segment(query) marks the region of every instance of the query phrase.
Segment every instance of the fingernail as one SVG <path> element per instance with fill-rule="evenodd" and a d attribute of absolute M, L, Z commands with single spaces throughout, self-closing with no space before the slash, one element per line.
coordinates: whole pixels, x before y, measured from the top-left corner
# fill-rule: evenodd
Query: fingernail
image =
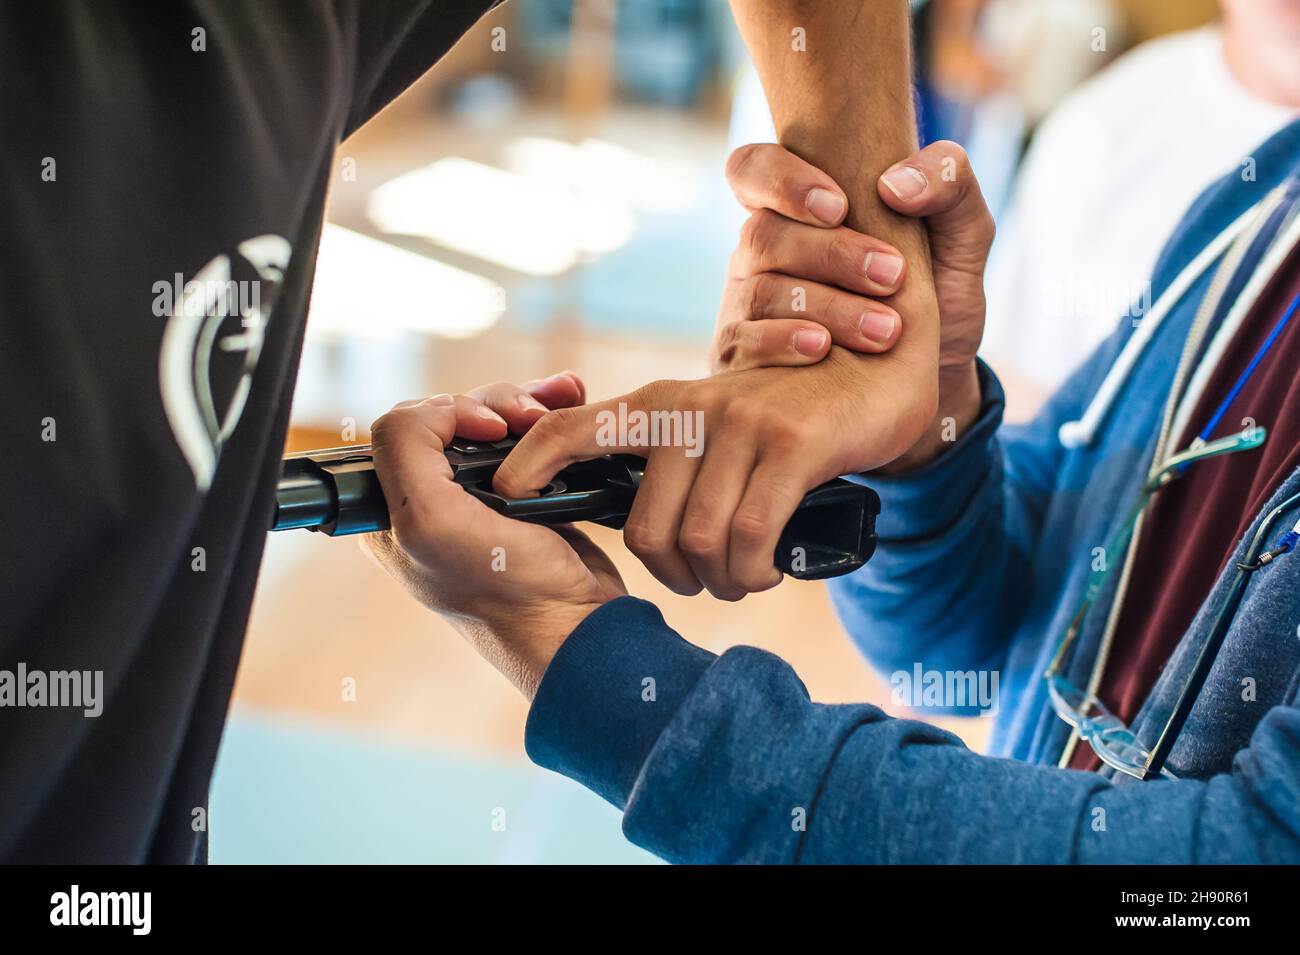
<path fill-rule="evenodd" d="M 454 397 L 450 394 L 440 394 L 429 397 L 424 402 L 428 404 L 438 406 L 450 405 L 454 403 Z"/>
<path fill-rule="evenodd" d="M 928 181 L 922 171 L 910 166 L 895 166 L 882 175 L 882 181 L 900 199 L 906 201 L 916 198 L 928 187 Z"/>
<path fill-rule="evenodd" d="M 475 414 L 479 417 L 483 419 L 504 424 L 506 423 L 502 417 L 489 408 L 483 405 L 478 405 L 475 409 Z"/>
<path fill-rule="evenodd" d="M 903 260 L 897 256 L 885 253 L 872 252 L 867 254 L 864 266 L 865 273 L 870 280 L 890 288 L 896 285 L 903 269 Z"/>
<path fill-rule="evenodd" d="M 807 193 L 806 202 L 807 208 L 816 218 L 829 225 L 838 224 L 845 212 L 845 201 L 841 196 L 829 190 L 821 188 L 814 188 Z"/>
<path fill-rule="evenodd" d="M 815 357 L 821 355 L 827 345 L 828 333 L 824 330 L 816 330 L 807 329 L 796 332 L 793 338 L 794 349 L 803 355 Z"/>
<path fill-rule="evenodd" d="M 893 314 L 875 311 L 867 311 L 862 314 L 859 324 L 859 332 L 866 338 L 873 341 L 883 343 L 888 341 L 892 335 L 894 330 L 896 319 Z"/>
<path fill-rule="evenodd" d="M 537 410 L 545 412 L 546 407 L 530 395 L 526 394 L 521 394 L 516 397 L 516 404 L 523 410 L 528 411 Z"/>

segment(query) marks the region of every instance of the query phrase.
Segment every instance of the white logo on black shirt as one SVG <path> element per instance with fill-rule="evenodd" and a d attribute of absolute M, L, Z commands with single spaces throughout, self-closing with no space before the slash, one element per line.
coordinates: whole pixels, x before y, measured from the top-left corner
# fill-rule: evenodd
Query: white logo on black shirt
<path fill-rule="evenodd" d="M 197 489 L 205 492 L 211 484 L 221 447 L 235 429 L 246 402 L 263 343 L 265 325 L 291 255 L 291 244 L 279 235 L 267 234 L 244 241 L 238 247 L 239 254 L 256 272 L 262 286 L 254 296 L 243 295 L 233 278 L 231 257 L 222 254 L 213 259 L 183 286 L 180 301 L 172 302 L 159 356 L 160 389 L 165 412 L 179 446 L 193 472 Z M 234 389 L 221 409 L 212 388 L 211 367 L 214 346 L 224 353 L 242 354 L 242 365 Z M 234 316 L 241 319 L 240 332 L 217 338 L 222 324 Z"/>

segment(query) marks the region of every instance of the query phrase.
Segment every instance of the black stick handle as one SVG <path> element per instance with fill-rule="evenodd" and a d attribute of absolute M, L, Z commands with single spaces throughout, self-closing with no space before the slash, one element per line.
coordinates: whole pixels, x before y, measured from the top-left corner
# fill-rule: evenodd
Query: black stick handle
<path fill-rule="evenodd" d="M 590 521 L 621 529 L 628 515 L 645 466 L 644 459 L 630 455 L 611 455 L 565 468 L 537 498 L 505 499 L 491 490 L 491 477 L 514 443 L 509 439 L 485 445 L 457 441 L 446 451 L 456 481 L 498 513 L 520 520 L 551 525 Z M 304 528 L 335 536 L 372 532 L 389 527 L 388 508 L 375 472 L 369 445 L 308 452 L 288 457 L 283 461 L 271 531 Z M 782 534 L 773 560 L 778 568 L 797 579 L 814 580 L 846 574 L 864 565 L 874 553 L 879 500 L 874 490 L 837 478 L 808 492 Z"/>

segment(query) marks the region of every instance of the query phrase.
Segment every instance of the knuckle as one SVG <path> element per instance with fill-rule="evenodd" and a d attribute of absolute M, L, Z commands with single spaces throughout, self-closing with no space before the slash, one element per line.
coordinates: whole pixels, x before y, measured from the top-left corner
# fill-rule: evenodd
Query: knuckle
<path fill-rule="evenodd" d="M 540 417 L 536 421 L 516 446 L 515 454 L 519 453 L 519 448 L 523 447 L 525 441 L 542 442 L 553 440 L 560 430 L 560 409 L 548 411 Z M 505 459 L 498 469 L 497 473 L 500 477 L 504 472 L 513 473 L 513 469 L 508 470 L 513 454 Z"/>
<path fill-rule="evenodd" d="M 404 417 L 410 417 L 401 409 L 390 411 L 382 415 L 371 424 L 370 431 L 370 442 L 373 447 L 387 447 L 401 428 Z"/>
<path fill-rule="evenodd" d="M 734 515 L 731 528 L 733 540 L 741 547 L 750 547 L 759 545 L 765 541 L 770 531 L 770 521 L 767 514 L 753 507 L 741 507 Z"/>
<path fill-rule="evenodd" d="M 568 429 L 585 416 L 583 410 L 577 406 L 548 410 L 548 416 L 553 416 L 552 429 L 563 431 Z"/>
<path fill-rule="evenodd" d="M 821 249 L 823 265 L 829 274 L 857 279 L 858 270 L 852 267 L 852 262 L 864 260 L 866 253 L 858 248 L 855 242 L 846 230 L 836 230 L 826 234 Z"/>
<path fill-rule="evenodd" d="M 669 546 L 669 540 L 666 534 L 659 528 L 640 520 L 631 520 L 624 526 L 624 536 L 625 546 L 637 557 L 643 559 L 657 556 L 666 552 Z"/>
<path fill-rule="evenodd" d="M 952 140 L 941 140 L 933 143 L 933 147 L 943 158 L 951 158 L 960 172 L 969 172 L 971 167 L 968 154 L 962 145 Z"/>
<path fill-rule="evenodd" d="M 720 354 L 733 354 L 742 346 L 742 331 L 745 325 L 745 321 L 732 321 L 722 326 L 719 330 L 716 337 L 716 347 Z"/>
<path fill-rule="evenodd" d="M 540 436 L 532 440 L 553 439 L 566 432 L 572 426 L 578 415 L 577 409 L 571 408 L 560 408 L 547 411 L 533 426 L 530 433 Z"/>
<path fill-rule="evenodd" d="M 952 155 L 956 162 L 959 178 L 963 180 L 969 180 L 974 178 L 973 169 L 967 152 L 960 144 L 952 143 Z"/>
<path fill-rule="evenodd" d="M 765 420 L 766 414 L 757 402 L 732 401 L 721 404 L 715 408 L 715 415 L 722 420 L 726 428 L 749 432 L 753 432 L 761 429 Z"/>
<path fill-rule="evenodd" d="M 798 177 L 788 168 L 782 168 L 772 175 L 770 188 L 773 197 L 785 197 L 787 201 L 797 205 L 797 197 L 801 190 L 801 186 Z"/>
<path fill-rule="evenodd" d="M 744 180 L 752 166 L 760 148 L 759 144 L 747 144 L 732 151 L 726 163 L 726 177 L 733 185 Z"/>
<path fill-rule="evenodd" d="M 979 198 L 976 178 L 967 153 L 959 144 L 946 142 L 944 161 L 952 163 L 952 174 L 940 177 L 941 181 L 947 179 L 953 180 L 946 184 L 955 191 L 957 203 L 963 203 L 974 198 Z M 979 205 L 983 205 L 982 198 Z M 987 214 L 986 208 L 983 214 Z"/>
<path fill-rule="evenodd" d="M 656 379 L 636 389 L 632 394 L 633 402 L 639 407 L 649 409 L 660 409 L 669 400 L 677 383 L 668 379 Z"/>
<path fill-rule="evenodd" d="M 746 280 L 744 300 L 745 304 L 744 313 L 747 318 L 760 319 L 774 312 L 775 297 L 778 293 L 778 281 L 772 274 L 767 272 L 760 272 Z"/>
<path fill-rule="evenodd" d="M 917 164 L 930 182 L 932 188 L 937 187 L 945 191 L 955 191 L 963 195 L 973 177 L 972 167 L 966 150 L 959 144 L 950 140 L 939 140 L 927 147 L 922 153 Z"/>
<path fill-rule="evenodd" d="M 679 393 L 672 409 L 681 409 L 681 411 L 704 411 L 713 407 L 715 403 L 714 387 L 710 378 L 704 378 L 693 382 L 689 382 Z M 738 322 L 739 327 L 736 331 L 738 341 L 744 336 L 744 330 L 745 322 Z"/>
<path fill-rule="evenodd" d="M 766 443 L 769 451 L 783 456 L 793 456 L 799 451 L 805 439 L 805 430 L 800 422 L 782 417 L 777 417 L 768 421 L 766 427 Z"/>
<path fill-rule="evenodd" d="M 736 405 L 736 396 L 725 382 L 713 379 L 703 379 L 692 392 L 690 405 L 683 405 L 690 410 L 703 410 L 711 420 L 715 418 L 720 420 L 727 415 L 728 411 Z"/>
<path fill-rule="evenodd" d="M 839 319 L 836 306 L 836 297 L 831 294 L 815 294 L 810 290 L 807 303 L 809 308 L 808 315 L 810 319 L 828 330 L 834 331 Z"/>
<path fill-rule="evenodd" d="M 481 397 L 471 395 L 486 403 L 504 402 L 513 399 L 516 395 L 523 393 L 523 389 L 513 382 L 499 381 L 484 388 L 480 393 Z"/>
<path fill-rule="evenodd" d="M 742 227 L 741 240 L 741 249 L 754 267 L 761 269 L 769 265 L 775 252 L 778 233 L 780 226 L 780 215 L 765 209 L 753 213 Z"/>
<path fill-rule="evenodd" d="M 719 555 L 723 542 L 720 536 L 709 521 L 689 518 L 684 521 L 678 536 L 678 544 L 684 554 L 700 560 L 709 560 Z"/>

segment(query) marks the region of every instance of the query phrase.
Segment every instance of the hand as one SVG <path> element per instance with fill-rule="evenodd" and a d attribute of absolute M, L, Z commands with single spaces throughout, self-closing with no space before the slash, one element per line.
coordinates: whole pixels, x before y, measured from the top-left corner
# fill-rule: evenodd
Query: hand
<path fill-rule="evenodd" d="M 375 467 L 389 505 L 391 529 L 363 537 L 363 547 L 419 601 L 446 618 L 530 699 L 558 646 L 591 611 L 627 591 L 611 562 L 584 534 L 570 527 L 552 528 L 520 522 L 499 515 L 452 481 L 452 471 L 442 451 L 455 435 L 487 442 L 526 432 L 551 408 L 570 408 L 584 401 L 584 387 L 576 375 L 566 373 L 519 387 L 496 383 L 460 396 L 443 395 L 402 403 L 373 423 L 372 433 Z"/>
<path fill-rule="evenodd" d="M 882 465 L 916 443 L 918 431 L 934 412 L 908 388 L 907 369 L 899 369 L 897 382 L 880 376 L 864 384 L 860 358 L 837 348 L 827 359 L 810 368 L 766 368 L 724 373 L 701 381 L 656 381 L 618 399 L 551 412 L 535 424 L 497 471 L 493 488 L 503 495 L 521 498 L 542 487 L 564 466 L 605 454 L 625 451 L 648 457 L 647 467 L 624 530 L 625 543 L 662 583 L 680 594 L 695 594 L 704 586 L 718 598 L 730 600 L 774 586 L 783 577 L 772 561 L 780 534 L 807 490 L 833 477 Z M 636 425 L 658 420 L 659 436 L 635 433 Z"/>
<path fill-rule="evenodd" d="M 896 310 L 872 297 L 892 295 L 902 285 L 907 264 L 896 247 L 840 225 L 847 212 L 847 199 L 831 178 L 781 147 L 771 144 L 745 146 L 733 153 L 727 165 L 727 177 L 738 200 L 750 213 L 730 262 L 711 355 L 714 371 L 778 365 L 813 365 L 828 355 L 832 342 L 862 354 L 885 352 L 897 341 L 902 323 Z"/>
<path fill-rule="evenodd" d="M 869 297 L 883 292 L 864 277 L 863 257 L 892 253 L 891 247 L 838 225 L 847 210 L 843 192 L 828 176 L 778 145 L 748 145 L 734 152 L 727 166 L 729 181 L 740 203 L 753 212 L 732 260 L 712 354 L 716 371 L 818 362 L 833 342 L 856 352 L 879 352 L 896 342 L 904 317 Z M 941 323 L 939 421 L 952 416 L 959 432 L 971 422 L 980 402 L 973 361 L 982 336 L 985 313 L 983 274 L 995 227 L 963 149 L 953 142 L 936 142 L 885 171 L 876 187 L 882 201 L 899 213 L 927 218 L 934 282 Z M 943 448 L 934 440 L 946 429 L 929 427 L 921 444 L 893 467 L 918 466 Z M 804 288 L 806 312 L 797 317 L 790 306 L 796 288 Z M 884 331 L 889 318 L 897 319 L 891 336 Z"/>

